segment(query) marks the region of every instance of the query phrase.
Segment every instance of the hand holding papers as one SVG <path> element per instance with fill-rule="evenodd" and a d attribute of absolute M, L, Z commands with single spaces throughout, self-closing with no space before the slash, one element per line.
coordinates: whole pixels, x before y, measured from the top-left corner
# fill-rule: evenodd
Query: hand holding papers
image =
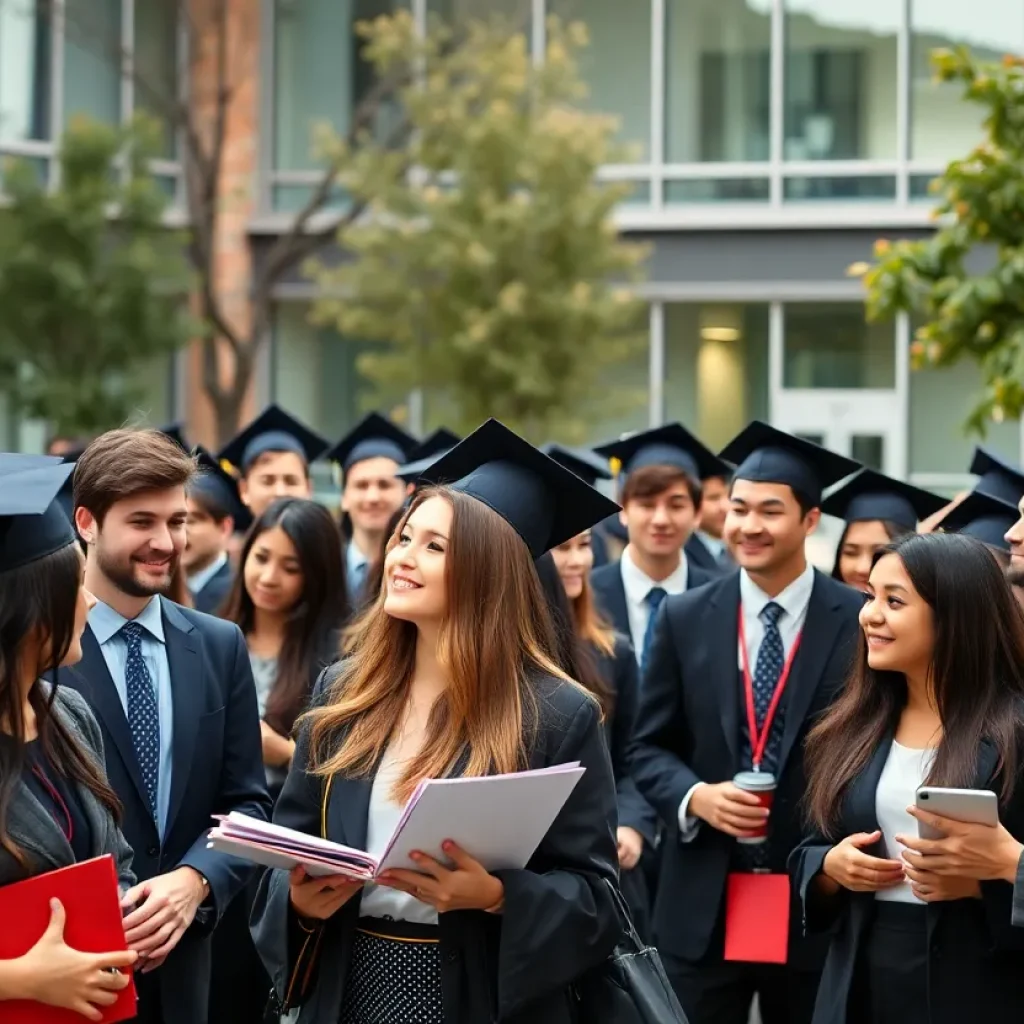
<path fill-rule="evenodd" d="M 218 819 L 220 823 L 210 834 L 210 848 L 260 864 L 290 870 L 300 864 L 310 876 L 342 875 L 368 883 L 388 869 L 417 870 L 421 868 L 409 855 L 418 850 L 445 864 L 448 860 L 441 847 L 446 840 L 453 840 L 488 871 L 525 867 L 585 770 L 576 762 L 533 771 L 482 777 L 423 780 L 416 789 L 382 855 L 377 859 L 362 851 L 236 813 Z"/>

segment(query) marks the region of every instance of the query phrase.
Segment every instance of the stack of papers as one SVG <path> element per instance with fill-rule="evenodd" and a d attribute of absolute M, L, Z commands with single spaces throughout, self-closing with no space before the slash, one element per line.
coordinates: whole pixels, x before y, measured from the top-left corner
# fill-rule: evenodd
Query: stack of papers
<path fill-rule="evenodd" d="M 451 839 L 490 871 L 525 868 L 585 770 L 576 762 L 538 770 L 494 776 L 425 780 L 417 786 L 380 857 L 372 857 L 369 853 L 237 813 L 217 817 L 218 825 L 210 832 L 209 848 L 263 865 L 288 870 L 301 865 L 310 876 L 344 875 L 356 880 L 370 881 L 390 868 L 419 870 L 409 854 L 418 850 L 446 863 L 441 844 Z"/>

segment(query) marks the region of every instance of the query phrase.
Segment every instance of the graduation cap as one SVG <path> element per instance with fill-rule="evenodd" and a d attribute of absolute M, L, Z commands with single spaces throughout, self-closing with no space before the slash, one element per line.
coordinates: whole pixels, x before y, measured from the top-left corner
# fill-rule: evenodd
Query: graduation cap
<path fill-rule="evenodd" d="M 218 508 L 232 517 L 237 532 L 244 532 L 252 522 L 252 515 L 242 502 L 236 477 L 229 473 L 213 455 L 201 446 L 197 446 L 196 452 L 199 471 L 190 482 L 190 493 L 209 500 Z"/>
<path fill-rule="evenodd" d="M 617 510 L 617 505 L 570 471 L 494 419 L 490 419 L 444 456 L 432 463 L 421 476 L 425 484 L 449 484 L 452 489 L 473 497 L 500 515 L 521 537 L 535 558 L 589 528 Z"/>
<path fill-rule="evenodd" d="M 737 465 L 733 478 L 752 482 L 785 484 L 811 501 L 814 507 L 820 506 L 822 491 L 862 468 L 860 463 L 810 442 L 779 430 L 761 421 L 754 420 L 727 445 L 719 456 Z"/>
<path fill-rule="evenodd" d="M 269 452 L 291 452 L 303 459 L 307 466 L 323 455 L 329 446 L 329 442 L 275 404 L 271 404 L 253 421 L 221 450 L 218 456 L 245 474 L 260 456 Z"/>
<path fill-rule="evenodd" d="M 184 451 L 189 452 L 190 448 L 185 438 L 183 431 L 183 425 L 180 421 L 175 423 L 159 428 L 159 432 L 163 434 L 177 444 Z"/>
<path fill-rule="evenodd" d="M 979 446 L 975 450 L 969 471 L 979 476 L 974 489 L 980 492 L 1010 503 L 1016 506 L 1024 494 L 1024 475 L 1019 468 L 1014 466 L 989 449 Z"/>
<path fill-rule="evenodd" d="M 976 490 L 971 492 L 951 510 L 936 526 L 947 532 L 954 532 L 973 537 L 992 547 L 1009 552 L 1010 546 L 1005 539 L 1005 534 L 1021 517 L 1016 505 Z"/>
<path fill-rule="evenodd" d="M 451 449 L 462 440 L 458 435 L 443 427 L 439 427 L 405 454 L 403 461 L 413 462 L 438 457 Z"/>
<path fill-rule="evenodd" d="M 410 458 L 410 452 L 418 446 L 416 439 L 382 415 L 373 412 L 368 415 L 326 453 L 328 458 L 341 466 L 343 473 L 347 473 L 357 463 L 374 458 L 388 458 L 401 465 Z"/>
<path fill-rule="evenodd" d="M 861 521 L 885 520 L 914 530 L 919 522 L 938 512 L 948 504 L 948 499 L 889 477 L 870 469 L 864 469 L 822 502 L 821 511 L 850 523 Z"/>
<path fill-rule="evenodd" d="M 589 450 L 564 446 L 556 442 L 548 442 L 539 449 L 564 467 L 574 473 L 593 487 L 598 480 L 610 480 L 612 476 L 606 459 L 602 459 Z"/>
<path fill-rule="evenodd" d="M 31 456 L 0 453 L 0 572 L 13 570 L 54 553 L 75 541 L 76 536 L 70 520 L 58 500 L 58 494 L 74 469 L 74 463 L 62 461 L 59 457 Z"/>
<path fill-rule="evenodd" d="M 417 482 L 430 467 L 448 452 L 444 451 L 438 455 L 432 455 L 409 462 L 399 467 L 395 475 L 407 484 Z"/>
<path fill-rule="evenodd" d="M 597 454 L 609 459 L 617 459 L 621 462 L 623 474 L 627 476 L 636 470 L 655 465 L 673 466 L 683 470 L 698 480 L 731 475 L 731 468 L 679 423 L 672 423 L 649 430 L 635 433 L 627 437 L 598 446 L 594 450 Z"/>

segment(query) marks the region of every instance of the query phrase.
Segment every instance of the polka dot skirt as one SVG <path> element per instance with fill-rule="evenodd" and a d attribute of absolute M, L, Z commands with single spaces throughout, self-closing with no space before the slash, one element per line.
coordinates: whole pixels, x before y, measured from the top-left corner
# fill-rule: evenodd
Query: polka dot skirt
<path fill-rule="evenodd" d="M 347 974 L 339 1024 L 443 1024 L 440 944 L 436 941 L 388 938 L 375 933 L 365 918 L 368 930 L 356 930 Z M 393 926 L 404 925 L 403 931 L 412 929 L 403 922 L 387 922 Z M 425 928 L 432 933 L 436 936 L 436 928 Z"/>

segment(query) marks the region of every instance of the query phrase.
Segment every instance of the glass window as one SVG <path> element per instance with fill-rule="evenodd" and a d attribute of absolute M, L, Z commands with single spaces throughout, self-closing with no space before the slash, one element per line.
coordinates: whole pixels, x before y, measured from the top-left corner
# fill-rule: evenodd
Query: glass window
<path fill-rule="evenodd" d="M 784 353 L 783 386 L 787 388 L 860 388 L 891 389 L 895 387 L 895 328 L 892 323 L 870 324 L 866 322 L 862 303 L 807 303 L 784 306 Z"/>
<path fill-rule="evenodd" d="M 968 46 L 979 61 L 999 61 L 1006 52 L 1024 53 L 1024 5 L 1018 0 L 988 0 L 984 3 L 973 4 L 958 0 L 913 0 L 911 7 L 912 26 L 911 47 L 911 154 L 913 159 L 943 165 L 951 159 L 963 156 L 981 140 L 984 111 L 980 105 L 962 101 L 963 87 L 957 83 L 935 83 L 929 56 L 934 49 Z"/>
<path fill-rule="evenodd" d="M 50 79 L 51 33 L 46 11 L 50 5 L 44 0 L 0 0 L 0 141 L 46 140 L 50 134 Z"/>
<path fill-rule="evenodd" d="M 672 304 L 665 305 L 665 357 L 664 412 L 666 421 L 679 420 L 713 449 L 723 446 L 751 420 L 768 418 L 768 352 L 769 308 L 767 304 Z"/>
<path fill-rule="evenodd" d="M 310 169 L 316 166 L 313 154 L 313 131 L 318 123 L 328 122 L 339 133 L 347 132 L 353 111 L 372 85 L 372 70 L 361 57 L 363 42 L 355 34 L 355 25 L 405 5 L 386 0 L 275 0 L 274 65 L 274 167 L 286 170 Z"/>
<path fill-rule="evenodd" d="M 666 159 L 672 163 L 744 161 L 767 161 L 770 156 L 770 79 L 771 3 L 766 0 L 751 0 L 726 5 L 714 0 L 667 0 L 665 40 L 665 75 Z"/>
<path fill-rule="evenodd" d="M 84 115 L 108 124 L 118 124 L 121 120 L 121 94 L 122 78 L 119 58 L 122 50 L 121 0 L 65 0 L 65 22 L 63 102 L 65 126 L 75 117 Z"/>
<path fill-rule="evenodd" d="M 580 55 L 581 71 L 589 87 L 589 97 L 586 103 L 590 109 L 617 116 L 621 124 L 617 139 L 631 148 L 627 158 L 633 162 L 645 162 L 649 157 L 651 92 L 650 87 L 651 45 L 651 0 L 632 0 L 626 9 L 621 0 L 548 0 L 548 11 L 566 22 L 583 21 L 589 32 L 590 44 Z"/>
<path fill-rule="evenodd" d="M 952 366 L 933 369 L 927 368 L 911 372 L 909 385 L 909 468 L 911 473 L 934 473 L 967 474 L 975 444 L 982 443 L 979 437 L 966 435 L 963 425 L 982 392 L 982 380 L 979 367 L 973 361 L 965 360 Z M 1020 462 L 1020 423 L 1013 421 L 991 425 L 983 443 L 1014 463 Z"/>
<path fill-rule="evenodd" d="M 178 74 L 178 38 L 177 4 L 147 2 L 136 0 L 134 8 L 134 52 L 137 66 L 144 69 L 134 82 L 134 105 L 137 110 L 145 111 L 164 125 L 161 156 L 172 160 L 176 154 L 176 139 L 173 125 L 163 109 L 165 104 L 176 97 Z"/>
<path fill-rule="evenodd" d="M 494 16 L 498 16 L 507 24 L 529 35 L 531 27 L 532 0 L 427 0 L 428 13 L 436 15 L 449 25 L 456 25 L 472 19 L 489 19 Z"/>
<path fill-rule="evenodd" d="M 786 0 L 784 158 L 791 161 L 895 159 L 897 153 L 897 40 L 902 4 L 894 3 L 864 5 L 863 0 Z"/>

